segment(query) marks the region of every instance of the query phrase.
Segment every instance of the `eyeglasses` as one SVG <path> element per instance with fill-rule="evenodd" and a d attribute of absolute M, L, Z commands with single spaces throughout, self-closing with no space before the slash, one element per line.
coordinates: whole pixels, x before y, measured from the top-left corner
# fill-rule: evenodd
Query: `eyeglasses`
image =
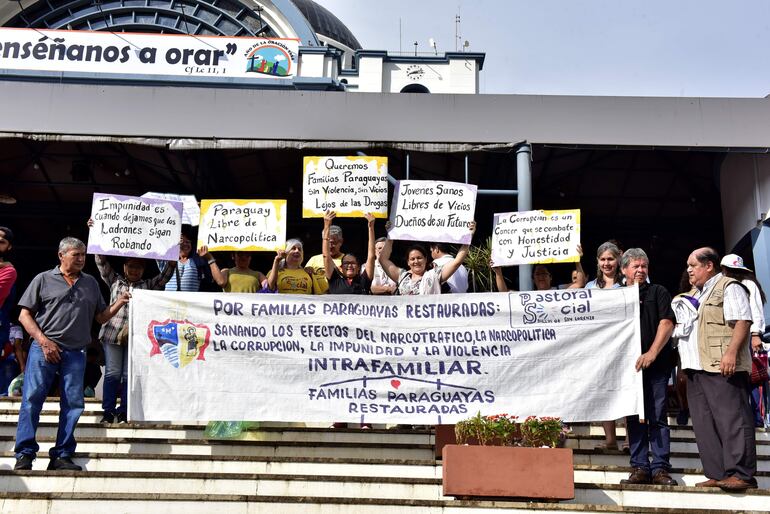
<path fill-rule="evenodd" d="M 341 265 L 343 267 L 357 266 L 359 264 L 356 262 L 342 262 Z"/>

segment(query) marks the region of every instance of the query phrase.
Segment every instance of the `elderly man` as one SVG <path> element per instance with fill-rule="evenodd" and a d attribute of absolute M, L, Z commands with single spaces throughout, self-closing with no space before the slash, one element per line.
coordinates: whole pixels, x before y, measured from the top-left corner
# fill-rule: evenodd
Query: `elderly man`
<path fill-rule="evenodd" d="M 328 237 L 322 234 L 322 238 L 328 238 L 330 253 L 335 264 L 338 268 L 341 267 L 343 258 L 342 245 L 344 241 L 341 227 L 332 224 L 329 228 Z M 320 286 L 320 290 L 315 294 L 322 294 L 328 292 L 328 282 L 325 276 L 325 260 L 323 254 L 318 254 L 311 257 L 306 264 L 306 268 L 312 268 L 315 278 L 315 282 Z"/>
<path fill-rule="evenodd" d="M 748 292 L 743 284 L 720 274 L 720 256 L 711 248 L 700 248 L 690 254 L 687 261 L 687 272 L 693 289 L 688 293 L 697 303 L 698 316 L 688 337 L 678 342 L 682 366 L 687 376 L 687 397 L 700 456 L 707 480 L 695 485 L 701 487 L 718 487 L 730 491 L 740 491 L 758 486 L 754 476 L 757 469 L 754 423 L 748 396 L 751 365 L 749 334 L 752 321 Z"/>
<path fill-rule="evenodd" d="M 674 327 L 675 316 L 671 306 L 671 296 L 664 287 L 647 282 L 649 261 L 645 252 L 638 248 L 631 248 L 622 255 L 621 269 L 628 286 L 638 285 L 640 300 L 640 328 L 642 352 L 636 363 L 636 370 L 643 372 L 644 406 L 646 422 L 642 423 L 638 416 L 627 417 L 627 425 L 631 455 L 630 462 L 633 469 L 628 479 L 621 480 L 621 484 L 637 484 L 678 485 L 670 475 L 670 432 L 667 421 L 666 405 L 667 385 L 672 368 L 672 352 L 669 340 Z M 652 453 L 652 463 L 648 457 L 648 450 Z"/>
<path fill-rule="evenodd" d="M 128 302 L 130 295 L 125 292 L 110 307 L 106 306 L 97 282 L 93 277 L 82 272 L 86 251 L 84 243 L 74 238 L 68 237 L 61 240 L 58 250 L 60 264 L 52 270 L 38 274 L 32 281 L 18 303 L 21 308 L 19 320 L 32 339 L 26 365 L 23 391 L 16 436 L 16 470 L 30 470 L 39 447 L 35 439 L 41 409 L 57 372 L 60 376 L 60 415 L 56 443 L 50 450 L 49 470 L 82 470 L 71 459 L 76 447 L 74 431 L 84 406 L 83 386 L 86 357 L 85 349 L 91 341 L 91 329 L 93 321 L 103 324 L 113 316 Z"/>

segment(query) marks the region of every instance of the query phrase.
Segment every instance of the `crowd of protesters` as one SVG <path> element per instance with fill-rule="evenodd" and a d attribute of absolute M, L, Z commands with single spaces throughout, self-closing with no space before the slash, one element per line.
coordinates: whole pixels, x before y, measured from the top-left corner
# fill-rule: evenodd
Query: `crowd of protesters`
<path fill-rule="evenodd" d="M 469 277 L 463 263 L 470 249 L 467 244 L 454 251 L 443 243 L 409 246 L 403 258 L 403 269 L 392 260 L 393 242 L 386 237 L 376 239 L 374 217 L 366 214 L 367 246 L 362 254 L 345 250 L 342 229 L 334 224 L 335 212 L 325 214 L 321 236 L 322 253 L 305 261 L 303 241 L 291 238 L 276 254 L 268 274 L 252 269 L 250 252 L 231 253 L 232 267 L 220 268 L 217 258 L 205 246 L 195 250 L 190 233 L 182 233 L 178 261 L 157 261 L 158 273 L 149 279 L 144 277 L 150 262 L 135 258 L 123 259 L 121 274 L 104 255 L 94 256 L 99 273 L 110 292 L 109 304 L 105 302 L 96 279 L 82 271 L 86 260 L 85 244 L 67 236 L 58 246 L 59 265 L 34 277 L 16 303 L 16 270 L 8 258 L 15 237 L 9 228 L 0 226 L 0 341 L 4 342 L 0 359 L 0 394 L 13 390 L 12 382 L 21 371 L 23 378 L 22 400 L 16 438 L 16 469 L 31 469 L 38 450 L 35 435 L 43 402 L 57 380 L 61 399 L 60 426 L 48 469 L 80 470 L 71 458 L 75 450 L 74 428 L 83 409 L 84 388 L 96 386 L 86 370 L 94 320 L 101 326 L 99 336 L 104 356 L 103 423 L 126 422 L 128 322 L 131 292 L 136 288 L 172 291 L 219 291 L 239 293 L 417 295 L 468 292 Z M 596 250 L 596 275 L 591 281 L 578 260 L 567 288 L 617 288 L 635 285 L 639 286 L 641 346 L 635 368 L 643 377 L 645 419 L 626 418 L 626 441 L 619 450 L 615 420 L 602 420 L 606 438 L 596 449 L 629 452 L 632 471 L 625 484 L 677 485 L 670 475 L 670 432 L 667 409 L 669 383 L 675 383 L 680 405 L 679 424 L 691 417 L 706 480 L 696 485 L 738 491 L 757 487 L 755 426 L 763 426 L 758 383 L 751 384 L 753 356 L 763 352 L 765 294 L 753 273 L 736 254 L 720 258 L 713 248 L 700 248 L 689 254 L 681 292 L 673 298 L 665 288 L 649 281 L 649 258 L 641 248 L 622 250 L 618 241 L 607 241 Z M 534 265 L 532 279 L 537 290 L 556 289 L 549 267 Z M 490 262 L 498 292 L 509 291 L 501 269 Z M 20 327 L 12 325 L 11 311 L 18 304 Z M 476 229 L 474 221 L 467 226 L 472 235 Z"/>

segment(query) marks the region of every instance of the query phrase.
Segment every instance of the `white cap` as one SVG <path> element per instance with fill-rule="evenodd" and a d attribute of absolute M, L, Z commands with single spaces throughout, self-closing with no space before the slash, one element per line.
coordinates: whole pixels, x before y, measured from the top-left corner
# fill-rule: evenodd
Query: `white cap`
<path fill-rule="evenodd" d="M 752 272 L 752 270 L 744 266 L 744 262 L 742 258 L 736 254 L 728 254 L 723 257 L 720 264 L 722 266 L 734 269 L 739 269 L 747 271 Z"/>

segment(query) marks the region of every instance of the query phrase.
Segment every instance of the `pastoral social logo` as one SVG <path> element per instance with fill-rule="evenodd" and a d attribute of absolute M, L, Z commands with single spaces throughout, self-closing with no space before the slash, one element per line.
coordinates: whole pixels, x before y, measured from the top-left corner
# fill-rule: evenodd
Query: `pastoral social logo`
<path fill-rule="evenodd" d="M 274 40 L 269 40 L 252 45 L 246 53 L 247 64 L 245 72 L 249 73 L 256 73 L 280 77 L 287 77 L 293 75 L 293 65 L 296 59 L 296 55 L 284 43 Z"/>
<path fill-rule="evenodd" d="M 204 354 L 210 343 L 210 330 L 206 325 L 192 323 L 187 320 L 166 320 L 161 322 L 152 320 L 148 328 L 148 336 L 152 344 L 150 356 L 161 354 L 173 367 L 178 368 L 184 367 L 196 360 L 205 361 Z"/>
<path fill-rule="evenodd" d="M 560 323 L 582 320 L 592 320 L 591 307 L 592 293 L 590 289 L 576 289 L 574 290 L 560 290 L 520 293 L 519 297 L 522 305 L 522 324 Z"/>

